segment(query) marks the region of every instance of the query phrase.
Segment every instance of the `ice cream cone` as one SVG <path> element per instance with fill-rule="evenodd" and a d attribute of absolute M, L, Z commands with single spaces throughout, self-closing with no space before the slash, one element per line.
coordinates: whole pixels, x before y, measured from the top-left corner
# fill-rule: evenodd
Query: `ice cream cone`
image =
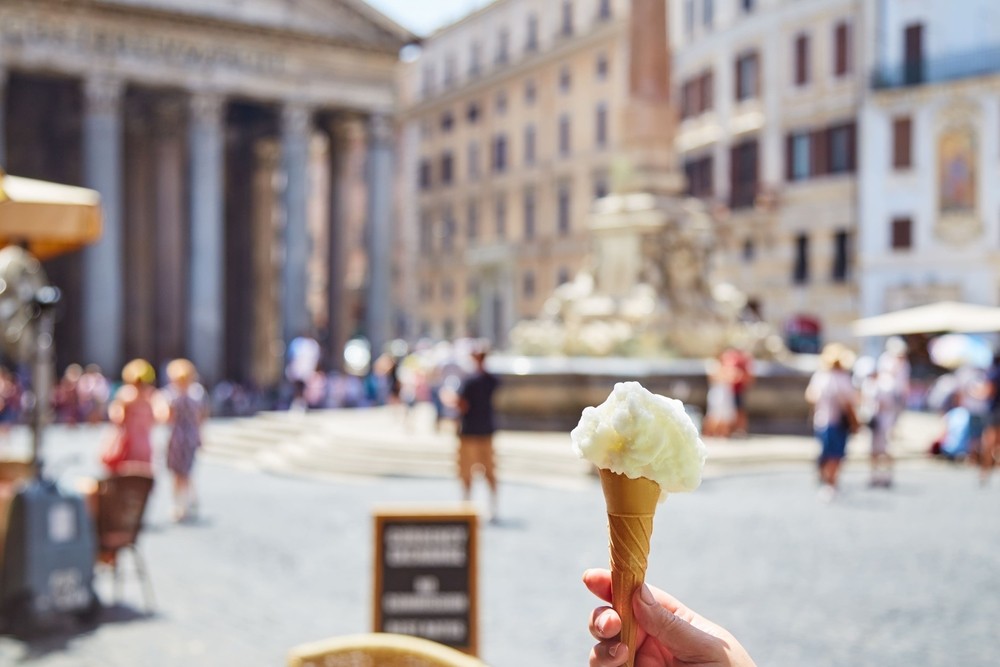
<path fill-rule="evenodd" d="M 601 482 L 606 501 L 609 528 L 610 561 L 612 577 L 612 606 L 621 618 L 622 626 L 620 641 L 629 647 L 627 666 L 632 667 L 634 663 L 637 625 L 632 611 L 632 599 L 635 592 L 644 582 L 648 559 L 654 514 L 661 492 L 660 486 L 655 482 L 645 478 L 632 479 L 605 469 L 600 469 Z"/>

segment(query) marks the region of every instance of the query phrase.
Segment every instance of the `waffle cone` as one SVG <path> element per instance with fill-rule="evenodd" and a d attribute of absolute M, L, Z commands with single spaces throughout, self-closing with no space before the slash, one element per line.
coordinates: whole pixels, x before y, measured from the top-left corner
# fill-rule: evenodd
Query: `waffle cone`
<path fill-rule="evenodd" d="M 609 529 L 610 567 L 612 575 L 612 606 L 621 618 L 622 626 L 620 641 L 629 647 L 627 667 L 634 666 L 636 632 L 637 628 L 632 609 L 632 599 L 635 592 L 644 582 L 648 560 L 654 513 L 662 491 L 657 483 L 645 478 L 632 479 L 602 468 L 600 474 L 607 507 Z"/>

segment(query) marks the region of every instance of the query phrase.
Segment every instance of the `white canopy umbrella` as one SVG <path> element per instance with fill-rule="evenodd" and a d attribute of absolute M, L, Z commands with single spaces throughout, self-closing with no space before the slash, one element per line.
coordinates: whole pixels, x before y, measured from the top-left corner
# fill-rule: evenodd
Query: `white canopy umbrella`
<path fill-rule="evenodd" d="M 102 224 L 99 194 L 93 190 L 8 175 L 0 169 L 0 245 L 23 244 L 39 259 L 44 259 L 77 249 L 94 242 L 100 237 Z"/>
<path fill-rule="evenodd" d="M 852 326 L 853 333 L 859 337 L 945 332 L 984 333 L 1000 331 L 1000 308 L 950 301 L 946 301 L 893 312 L 882 315 L 856 320 Z"/>

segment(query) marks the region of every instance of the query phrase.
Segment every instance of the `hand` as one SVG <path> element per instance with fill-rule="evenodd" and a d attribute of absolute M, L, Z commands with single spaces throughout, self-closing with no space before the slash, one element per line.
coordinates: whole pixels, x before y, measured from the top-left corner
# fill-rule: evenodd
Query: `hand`
<path fill-rule="evenodd" d="M 656 588 L 649 588 L 644 585 L 637 592 L 632 602 L 638 626 L 635 667 L 756 667 L 746 651 L 729 632 L 685 607 L 670 595 Z M 591 650 L 589 667 L 615 667 L 625 664 L 630 648 L 620 643 L 617 637 L 621 629 L 621 618 L 611 607 L 603 606 L 593 610 L 590 621 L 590 632 L 600 642 Z M 611 575 L 607 569 L 591 569 L 584 573 L 583 580 L 588 589 L 598 597 L 607 602 L 611 602 Z"/>

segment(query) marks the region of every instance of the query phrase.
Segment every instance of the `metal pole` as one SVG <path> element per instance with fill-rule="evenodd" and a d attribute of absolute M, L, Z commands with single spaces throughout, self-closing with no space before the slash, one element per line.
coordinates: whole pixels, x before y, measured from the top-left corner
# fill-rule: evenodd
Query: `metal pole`
<path fill-rule="evenodd" d="M 44 427 L 49 417 L 51 401 L 52 382 L 54 371 L 54 307 L 59 298 L 59 289 L 49 286 L 40 289 L 35 300 L 39 310 L 34 324 L 36 328 L 35 345 L 35 355 L 33 372 L 34 402 L 32 425 L 33 432 L 31 461 L 36 470 L 40 468 L 40 456 Z"/>

